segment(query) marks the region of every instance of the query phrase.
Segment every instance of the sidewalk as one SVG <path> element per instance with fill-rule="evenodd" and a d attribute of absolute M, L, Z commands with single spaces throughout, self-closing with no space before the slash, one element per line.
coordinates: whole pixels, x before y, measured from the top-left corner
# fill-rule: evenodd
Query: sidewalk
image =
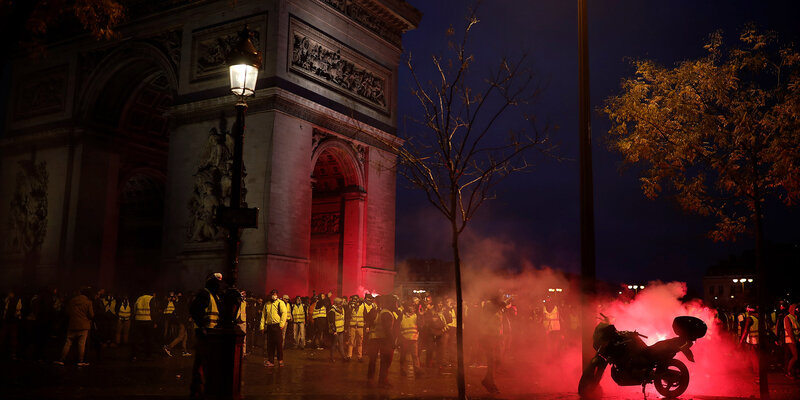
<path fill-rule="evenodd" d="M 151 361 L 129 362 L 127 349 L 108 349 L 102 362 L 94 362 L 88 367 L 79 368 L 73 364 L 64 366 L 26 361 L 0 361 L 1 399 L 54 399 L 188 399 L 193 357 L 164 357 L 160 355 Z M 401 376 L 398 361 L 393 362 L 390 374 L 391 390 L 368 386 L 366 379 L 367 362 L 330 363 L 328 350 L 286 350 L 286 367 L 263 367 L 263 356 L 248 356 L 243 366 L 242 391 L 246 399 L 407 399 L 439 399 L 456 397 L 455 375 L 451 370 L 440 373 L 432 371 L 420 378 L 414 379 Z M 467 367 L 468 395 L 470 399 L 521 399 L 572 400 L 579 399 L 575 391 L 544 392 L 534 377 L 526 375 L 524 367 L 508 365 L 498 373 L 497 382 L 502 394 L 490 397 L 479 384 L 486 368 Z M 790 381 L 778 373 L 770 375 L 771 391 L 775 400 L 800 399 L 800 382 Z M 639 400 L 643 398 L 639 387 L 625 387 L 606 398 L 614 400 Z M 749 398 L 758 392 L 753 384 L 751 393 L 742 392 L 739 397 L 721 397 L 698 395 L 684 396 L 685 399 L 720 400 Z M 657 399 L 658 395 L 648 394 L 648 399 Z"/>

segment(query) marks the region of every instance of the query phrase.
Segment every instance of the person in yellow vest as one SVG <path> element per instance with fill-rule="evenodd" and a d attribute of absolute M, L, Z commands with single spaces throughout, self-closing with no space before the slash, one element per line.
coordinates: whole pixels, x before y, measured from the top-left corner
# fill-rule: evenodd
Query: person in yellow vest
<path fill-rule="evenodd" d="M 343 361 L 347 361 L 344 350 L 345 326 L 345 311 L 343 305 L 343 299 L 339 297 L 336 297 L 328 313 L 328 320 L 329 322 L 328 331 L 330 335 L 330 361 L 335 362 L 334 354 L 338 350 L 339 354 Z"/>
<path fill-rule="evenodd" d="M 401 375 L 406 376 L 405 364 L 407 356 L 410 356 L 415 373 L 414 374 L 415 378 L 419 378 L 422 374 L 418 353 L 419 323 L 421 320 L 417 311 L 418 309 L 413 302 L 407 302 L 400 320 L 400 357 Z"/>
<path fill-rule="evenodd" d="M 457 350 L 456 342 L 457 320 L 457 311 L 454 299 L 447 297 L 444 306 L 442 313 L 445 319 L 446 325 L 446 329 L 443 338 L 443 359 L 446 364 L 453 364 L 456 362 Z"/>
<path fill-rule="evenodd" d="M 260 330 L 266 331 L 267 349 L 267 357 L 263 364 L 268 367 L 273 367 L 276 354 L 279 367 L 284 366 L 283 355 L 283 346 L 282 341 L 283 335 L 282 331 L 285 329 L 289 312 L 286 305 L 278 296 L 278 291 L 274 289 L 270 292 L 270 296 L 265 303 L 260 326 Z"/>
<path fill-rule="evenodd" d="M 131 361 L 135 361 L 140 357 L 144 355 L 151 357 L 155 352 L 155 347 L 158 323 L 160 315 L 157 305 L 156 295 L 154 291 L 150 291 L 138 297 L 133 306 L 133 325 L 134 339 L 132 343 Z"/>
<path fill-rule="evenodd" d="M 127 295 L 124 295 L 119 302 L 116 310 L 117 320 L 115 338 L 115 345 L 128 344 L 129 334 L 131 326 L 131 319 L 133 314 L 133 310 Z"/>
<path fill-rule="evenodd" d="M 282 331 L 282 348 L 285 349 L 287 332 L 293 330 L 293 326 L 290 322 L 292 319 L 291 306 L 291 302 L 289 294 L 284 294 L 281 298 L 285 305 L 288 311 L 286 327 Z M 293 332 L 290 336 L 290 338 L 293 337 Z"/>
<path fill-rule="evenodd" d="M 312 319 L 314 326 L 314 335 L 313 342 L 317 349 L 318 350 L 322 350 L 325 342 L 325 335 L 327 334 L 328 324 L 327 318 L 328 310 L 330 307 L 330 302 L 324 293 L 321 294 L 319 299 L 316 303 L 312 315 Z"/>
<path fill-rule="evenodd" d="M 162 336 L 163 340 L 167 340 L 171 337 L 170 330 L 174 330 L 176 328 L 177 322 L 174 317 L 175 317 L 175 302 L 177 299 L 174 291 L 170 291 L 163 304 L 165 304 L 163 315 L 163 331 Z"/>
<path fill-rule="evenodd" d="M 747 357 L 749 358 L 751 366 L 753 372 L 757 374 L 758 369 L 757 350 L 759 338 L 759 321 L 757 317 L 757 308 L 749 305 L 746 308 L 746 313 L 744 317 L 744 321 L 742 330 L 742 334 L 739 341 L 740 346 L 746 344 L 748 352 Z"/>
<path fill-rule="evenodd" d="M 219 318 L 219 301 L 218 294 L 222 282 L 222 273 L 212 273 L 206 279 L 205 287 L 195 295 L 190 305 L 189 313 L 195 327 L 195 358 L 193 364 L 190 394 L 192 399 L 199 399 L 204 397 L 205 391 L 205 372 L 208 366 L 211 350 L 207 335 L 207 330 L 216 328 Z"/>
<path fill-rule="evenodd" d="M 349 311 L 350 317 L 348 321 L 348 332 L 347 359 L 352 360 L 354 349 L 358 362 L 362 362 L 363 352 L 363 346 L 365 331 L 365 316 L 370 311 L 372 306 L 360 301 L 362 299 L 357 295 L 353 295 L 349 304 Z"/>
<path fill-rule="evenodd" d="M 235 324 L 245 335 L 243 339 L 242 352 L 244 358 L 247 354 L 247 339 L 246 335 L 247 331 L 247 295 L 245 290 L 240 290 L 241 300 L 236 318 L 235 319 Z"/>
<path fill-rule="evenodd" d="M 163 347 L 163 349 L 168 356 L 172 358 L 172 350 L 180 344 L 182 351 L 182 356 L 186 357 L 191 356 L 187 348 L 188 335 L 187 326 L 191 321 L 189 314 L 189 308 L 185 301 L 182 300 L 182 296 L 179 291 L 173 298 L 173 305 L 174 309 L 169 318 L 171 318 L 174 330 L 176 330 L 174 339 Z"/>
<path fill-rule="evenodd" d="M 386 388 L 392 388 L 388 381 L 388 371 L 392 361 L 393 356 L 396 330 L 396 321 L 398 317 L 396 313 L 397 305 L 395 297 L 383 295 L 377 298 L 377 302 L 379 311 L 376 316 L 369 335 L 367 354 L 369 358 L 367 373 L 367 379 L 370 383 L 375 374 L 376 365 L 378 357 L 380 357 L 380 368 L 378 382 L 379 387 Z"/>
<path fill-rule="evenodd" d="M 800 323 L 798 323 L 797 314 L 797 304 L 791 304 L 788 309 L 788 313 L 783 320 L 784 340 L 787 353 L 791 357 L 786 364 L 786 376 L 791 379 L 795 379 L 794 368 L 798 360 L 798 342 L 800 342 Z"/>
<path fill-rule="evenodd" d="M 293 334 L 293 339 L 295 344 L 295 348 L 304 349 L 306 339 L 305 335 L 306 331 L 306 308 L 302 301 L 301 296 L 297 296 L 291 310 L 291 315 Z"/>

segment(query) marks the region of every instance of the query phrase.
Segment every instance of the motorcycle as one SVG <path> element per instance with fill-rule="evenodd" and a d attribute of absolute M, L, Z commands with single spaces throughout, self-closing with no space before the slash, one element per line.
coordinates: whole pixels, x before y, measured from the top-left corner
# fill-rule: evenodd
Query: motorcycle
<path fill-rule="evenodd" d="M 593 347 L 597 352 L 582 373 L 578 387 L 578 393 L 582 399 L 595 399 L 600 397 L 600 381 L 607 366 L 612 364 L 611 377 L 619 386 L 634 386 L 641 385 L 643 394 L 647 384 L 653 383 L 658 393 L 667 398 L 674 398 L 684 393 L 689 386 L 689 372 L 687 366 L 681 361 L 675 358 L 678 352 L 683 353 L 689 361 L 694 362 L 694 356 L 690 348 L 696 340 L 706 335 L 707 327 L 703 321 L 695 317 L 683 316 L 676 317 L 673 321 L 672 327 L 677 337 L 663 340 L 649 346 L 641 339 L 647 337 L 635 331 L 619 331 L 603 316 L 605 320 L 596 327 L 593 336 Z"/>

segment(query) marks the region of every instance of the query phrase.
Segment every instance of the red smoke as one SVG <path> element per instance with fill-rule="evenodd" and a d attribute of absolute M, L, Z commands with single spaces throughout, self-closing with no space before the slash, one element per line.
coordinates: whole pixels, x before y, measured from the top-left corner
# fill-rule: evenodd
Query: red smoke
<path fill-rule="evenodd" d="M 551 269 L 529 270 L 514 275 L 500 274 L 487 268 L 478 270 L 467 267 L 464 276 L 465 299 L 470 306 L 478 299 L 499 289 L 514 295 L 517 314 L 513 327 L 513 339 L 497 377 L 498 386 L 504 395 L 516 396 L 540 393 L 575 393 L 580 375 L 580 346 L 579 331 L 571 323 L 569 315 L 578 311 L 577 285 L 568 281 L 562 273 Z M 708 333 L 694 344 L 695 363 L 689 362 L 680 352 L 677 357 L 689 367 L 691 377 L 689 387 L 682 399 L 700 395 L 746 397 L 757 393 L 753 373 L 747 359 L 734 347 L 733 338 L 714 323 L 715 312 L 698 301 L 682 302 L 686 292 L 686 284 L 678 282 L 665 283 L 651 282 L 632 299 L 613 298 L 600 301 L 593 311 L 607 315 L 619 330 L 635 330 L 648 337 L 645 341 L 649 344 L 676 336 L 671 327 L 674 316 L 688 315 L 700 318 L 708 325 Z M 561 342 L 548 337 L 542 328 L 530 316 L 543 305 L 543 300 L 558 304 L 562 321 Z M 608 368 L 601 384 L 606 395 L 641 396 L 641 386 L 621 387 L 612 381 Z M 470 368 L 467 375 L 471 393 L 482 393 L 480 382 L 485 369 Z M 649 398 L 660 398 L 652 385 L 648 385 L 647 391 Z M 464 337 L 467 343 L 476 339 L 468 326 Z M 467 363 L 482 356 L 471 353 L 467 348 Z M 472 265 L 492 265 L 484 258 L 487 252 L 482 252 L 481 263 Z M 562 293 L 556 294 L 547 290 L 556 287 L 565 289 Z"/>

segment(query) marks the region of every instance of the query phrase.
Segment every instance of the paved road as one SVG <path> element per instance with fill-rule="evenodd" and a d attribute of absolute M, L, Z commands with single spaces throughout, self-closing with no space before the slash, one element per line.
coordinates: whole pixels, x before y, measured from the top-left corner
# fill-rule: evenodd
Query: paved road
<path fill-rule="evenodd" d="M 127 359 L 127 349 L 109 349 L 102 361 L 80 368 L 74 365 L 60 366 L 29 361 L 0 361 L 0 399 L 24 398 L 29 399 L 186 399 L 189 390 L 192 357 L 178 357 L 168 358 L 161 355 L 152 360 L 132 363 Z M 393 384 L 393 389 L 380 389 L 366 385 L 366 363 L 329 363 L 327 351 L 307 350 L 286 350 L 286 367 L 265 368 L 261 356 L 251 356 L 246 359 L 243 368 L 243 392 L 246 399 L 407 399 L 433 399 L 452 398 L 456 396 L 455 380 L 452 372 L 431 372 L 417 379 L 400 376 L 399 364 L 393 364 L 390 380 Z M 515 367 L 510 363 L 501 372 L 497 381 L 502 393 L 493 397 L 488 395 L 479 383 L 486 368 L 470 367 L 467 372 L 469 398 L 576 400 L 578 396 L 568 388 L 573 384 L 564 384 L 564 391 L 552 390 L 553 382 L 541 382 L 526 373 L 526 368 Z M 773 399 L 779 400 L 800 399 L 800 383 L 783 378 L 779 373 L 771 377 Z M 736 397 L 719 397 L 695 394 L 683 399 L 718 400 L 751 398 L 755 393 L 756 385 L 751 385 L 736 393 Z M 642 396 L 637 388 L 622 388 L 606 397 L 612 400 L 642 400 Z M 650 393 L 648 399 L 658 399 L 657 395 Z"/>

